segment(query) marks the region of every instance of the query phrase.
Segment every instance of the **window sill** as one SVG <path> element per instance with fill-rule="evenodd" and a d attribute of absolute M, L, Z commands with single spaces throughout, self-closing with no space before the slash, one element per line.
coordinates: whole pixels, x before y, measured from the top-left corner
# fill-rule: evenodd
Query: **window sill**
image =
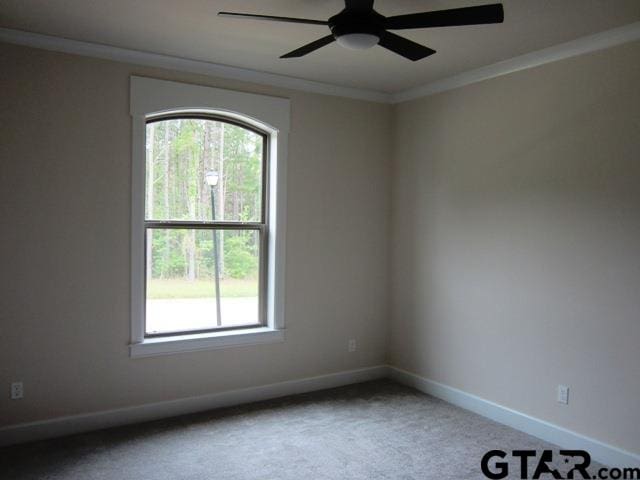
<path fill-rule="evenodd" d="M 280 342 L 284 341 L 284 330 L 279 330 L 267 327 L 254 328 L 256 329 L 236 330 L 210 333 L 151 338 L 146 339 L 139 343 L 129 344 L 131 357 L 145 357 L 203 350 Z"/>

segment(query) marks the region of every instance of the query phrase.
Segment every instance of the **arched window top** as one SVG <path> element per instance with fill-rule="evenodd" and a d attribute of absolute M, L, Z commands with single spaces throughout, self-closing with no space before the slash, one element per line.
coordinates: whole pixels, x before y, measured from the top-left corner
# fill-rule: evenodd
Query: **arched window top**
<path fill-rule="evenodd" d="M 245 115 L 234 112 L 230 112 L 215 110 L 189 109 L 182 109 L 165 112 L 159 112 L 146 115 L 146 123 L 149 124 L 174 119 L 193 119 L 223 123 L 247 130 L 259 135 L 266 137 L 273 133 L 273 128 L 262 122 Z"/>
<path fill-rule="evenodd" d="M 149 123 L 175 118 L 187 118 L 208 120 L 226 123 L 240 127 L 261 135 L 270 136 L 277 134 L 278 130 L 277 128 L 262 120 L 254 118 L 247 114 L 227 110 L 195 108 L 180 108 L 148 113 L 145 117 L 146 122 Z"/>
<path fill-rule="evenodd" d="M 238 120 L 200 112 L 174 112 L 146 119 L 146 186 L 145 219 L 163 221 L 209 221 L 213 219 L 206 176 L 215 176 L 218 205 L 215 219 L 219 221 L 236 222 L 263 222 L 266 214 L 266 198 L 265 194 L 268 170 L 268 147 L 269 137 L 267 133 Z"/>
<path fill-rule="evenodd" d="M 189 112 L 216 115 L 232 120 L 238 120 L 270 134 L 288 133 L 290 126 L 290 104 L 288 99 L 187 84 L 139 77 L 131 77 L 131 99 L 130 112 L 132 116 L 150 119 L 157 116 L 163 116 L 178 112 L 185 113 Z"/>

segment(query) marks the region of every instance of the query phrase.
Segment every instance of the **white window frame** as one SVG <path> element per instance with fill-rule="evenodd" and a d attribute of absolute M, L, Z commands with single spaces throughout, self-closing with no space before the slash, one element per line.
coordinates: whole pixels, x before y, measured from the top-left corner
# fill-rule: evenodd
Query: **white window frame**
<path fill-rule="evenodd" d="M 131 331 L 130 354 L 133 358 L 217 348 L 284 341 L 284 284 L 286 196 L 286 171 L 288 136 L 290 124 L 290 103 L 288 99 L 134 76 L 130 80 L 130 113 L 132 117 L 132 166 L 131 247 Z M 161 114 L 192 113 L 209 114 L 249 124 L 269 135 L 269 168 L 267 225 L 266 326 L 255 328 L 149 338 L 145 338 L 144 325 L 146 295 L 145 290 L 145 254 L 144 247 L 145 223 L 146 125 L 148 119 Z"/>

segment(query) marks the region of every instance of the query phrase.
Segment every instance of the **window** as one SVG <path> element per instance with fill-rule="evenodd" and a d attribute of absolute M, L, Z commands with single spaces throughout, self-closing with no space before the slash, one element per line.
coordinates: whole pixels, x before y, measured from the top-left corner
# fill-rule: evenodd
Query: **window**
<path fill-rule="evenodd" d="M 288 100 L 137 77 L 131 77 L 131 113 L 133 118 L 132 233 L 132 331 L 131 356 L 142 356 L 218 347 L 279 341 L 283 339 L 284 180 L 289 109 Z"/>
<path fill-rule="evenodd" d="M 262 306 L 265 298 L 266 220 L 266 200 L 268 135 L 250 127 L 205 115 L 174 115 L 147 119 L 146 131 L 146 183 L 145 190 L 146 268 L 145 337 L 262 326 L 266 322 Z"/>

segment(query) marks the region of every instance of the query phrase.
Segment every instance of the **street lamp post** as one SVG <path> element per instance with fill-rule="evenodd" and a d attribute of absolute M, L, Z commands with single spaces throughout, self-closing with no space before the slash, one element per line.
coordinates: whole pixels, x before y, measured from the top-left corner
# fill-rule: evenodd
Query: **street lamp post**
<path fill-rule="evenodd" d="M 220 290 L 219 259 L 217 230 L 213 229 L 213 234 L 214 270 L 215 282 L 216 302 L 217 326 L 221 326 L 221 313 Z M 212 213 L 212 221 L 216 221 L 215 194 L 215 188 L 218 184 L 219 176 L 217 172 L 213 171 L 208 171 L 205 176 L 205 179 L 210 188 Z"/>

